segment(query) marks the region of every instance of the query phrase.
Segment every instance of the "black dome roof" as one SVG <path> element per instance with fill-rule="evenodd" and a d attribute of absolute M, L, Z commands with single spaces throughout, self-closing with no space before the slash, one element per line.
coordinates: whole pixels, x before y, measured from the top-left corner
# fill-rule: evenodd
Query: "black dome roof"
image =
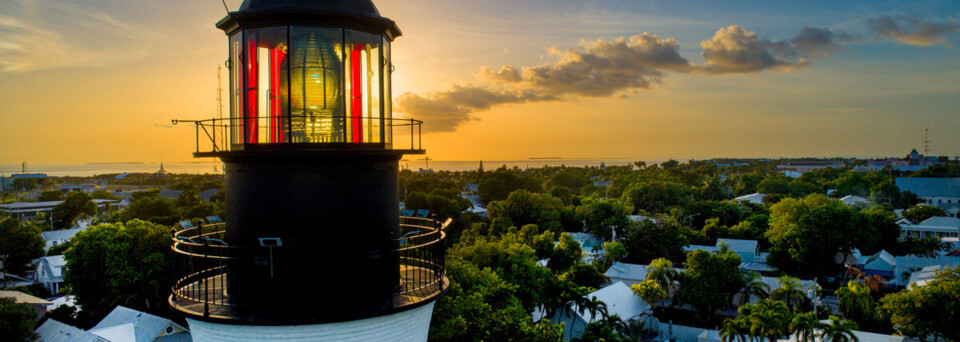
<path fill-rule="evenodd" d="M 266 11 L 284 9 L 314 11 L 320 11 L 330 13 L 338 13 L 363 16 L 376 17 L 380 17 L 380 14 L 376 7 L 371 0 L 245 0 L 240 7 L 238 11 Z"/>
<path fill-rule="evenodd" d="M 384 35 L 391 41 L 402 34 L 394 21 L 380 15 L 379 11 L 371 0 L 244 0 L 239 9 L 230 13 L 217 23 L 217 27 L 223 30 L 229 35 L 240 29 L 247 28 L 290 25 L 329 26 L 346 28 Z"/>

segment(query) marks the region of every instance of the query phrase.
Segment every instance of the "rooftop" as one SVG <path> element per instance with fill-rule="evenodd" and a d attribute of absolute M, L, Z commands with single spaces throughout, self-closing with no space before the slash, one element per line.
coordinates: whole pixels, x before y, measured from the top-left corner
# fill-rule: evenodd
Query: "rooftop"
<path fill-rule="evenodd" d="M 909 191 L 921 197 L 960 197 L 960 178 L 912 178 L 898 177 L 895 181 L 896 186 L 902 191 Z"/>

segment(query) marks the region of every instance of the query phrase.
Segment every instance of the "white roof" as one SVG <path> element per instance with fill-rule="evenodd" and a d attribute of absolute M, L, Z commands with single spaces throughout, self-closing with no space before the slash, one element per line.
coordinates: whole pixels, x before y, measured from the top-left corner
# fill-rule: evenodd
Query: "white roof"
<path fill-rule="evenodd" d="M 897 258 L 885 250 L 880 250 L 882 251 L 876 253 L 865 260 L 864 264 L 868 264 L 878 259 L 882 260 L 882 261 L 891 266 L 895 266 L 897 262 Z"/>
<path fill-rule="evenodd" d="M 935 265 L 933 266 L 927 266 L 922 268 L 922 269 L 911 274 L 909 280 L 909 286 L 924 286 L 928 282 L 934 279 L 937 273 L 946 268 L 948 268 L 941 265 Z"/>
<path fill-rule="evenodd" d="M 845 204 L 852 206 L 858 204 L 870 203 L 869 202 L 869 200 L 865 199 L 865 198 L 853 195 L 848 195 L 844 197 L 839 200 Z"/>
<path fill-rule="evenodd" d="M 770 287 L 770 292 L 781 287 L 781 283 L 779 281 L 777 277 L 772 277 L 762 276 L 761 281 L 766 284 Z M 802 292 L 803 290 L 806 296 L 806 290 L 812 287 L 816 288 L 820 288 L 819 284 L 812 280 L 799 280 Z"/>
<path fill-rule="evenodd" d="M 638 282 L 646 280 L 646 265 L 630 264 L 628 263 L 614 262 L 612 266 L 604 273 L 609 278 L 623 279 L 634 280 Z"/>
<path fill-rule="evenodd" d="M 660 222 L 656 219 L 652 217 L 641 215 L 629 215 L 627 218 L 633 222 L 641 222 L 645 220 L 649 220 L 654 223 L 658 223 Z"/>
<path fill-rule="evenodd" d="M 763 199 L 765 195 L 766 194 L 758 193 L 753 193 L 755 194 L 751 194 L 738 197 L 734 198 L 734 201 L 737 202 L 742 201 L 746 201 L 757 204 L 763 204 Z"/>
<path fill-rule="evenodd" d="M 595 297 L 607 305 L 607 310 L 609 315 L 617 315 L 625 321 L 644 312 L 651 307 L 632 291 L 627 285 L 619 281 L 611 285 L 586 295 L 589 300 Z M 596 320 L 589 312 L 585 312 L 580 316 L 588 323 Z"/>
<path fill-rule="evenodd" d="M 130 323 L 119 325 L 105 328 L 89 330 L 89 332 L 112 342 L 136 342 L 137 340 L 134 324 Z"/>
<path fill-rule="evenodd" d="M 66 241 L 70 239 L 80 231 L 85 231 L 86 227 L 76 228 L 60 230 L 48 231 L 41 232 L 42 237 L 46 241 Z"/>

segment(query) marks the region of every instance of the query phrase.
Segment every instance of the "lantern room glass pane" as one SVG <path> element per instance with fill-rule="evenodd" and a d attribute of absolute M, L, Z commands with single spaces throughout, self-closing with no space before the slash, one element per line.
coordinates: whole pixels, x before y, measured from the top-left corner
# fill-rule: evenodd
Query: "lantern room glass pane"
<path fill-rule="evenodd" d="M 382 76 L 381 36 L 375 34 L 346 30 L 345 35 L 346 68 L 347 118 L 347 141 L 355 143 L 378 143 L 382 141 L 381 132 L 382 92 Z"/>
<path fill-rule="evenodd" d="M 389 147 L 392 143 L 392 132 L 393 128 L 392 115 L 392 82 L 391 45 L 389 41 L 385 40 L 383 42 L 383 83 L 384 87 L 383 94 L 383 102 L 384 132 L 384 142 Z"/>
<path fill-rule="evenodd" d="M 290 66 L 291 82 L 291 120 L 292 142 L 309 143 L 345 142 L 343 95 L 342 29 L 306 27 L 291 27 L 290 35 L 292 43 L 292 52 Z"/>
<path fill-rule="evenodd" d="M 228 66 L 230 75 L 229 97 L 230 105 L 230 119 L 228 123 L 230 128 L 230 145 L 237 145 L 243 143 L 242 116 L 241 104 L 242 94 L 240 71 L 242 70 L 241 61 L 243 35 L 239 32 L 230 37 L 229 42 L 230 53 Z"/>
<path fill-rule="evenodd" d="M 243 59 L 244 79 L 242 85 L 244 96 L 244 118 L 242 123 L 245 143 L 282 143 L 289 140 L 288 58 L 287 27 L 275 27 L 246 30 Z"/>

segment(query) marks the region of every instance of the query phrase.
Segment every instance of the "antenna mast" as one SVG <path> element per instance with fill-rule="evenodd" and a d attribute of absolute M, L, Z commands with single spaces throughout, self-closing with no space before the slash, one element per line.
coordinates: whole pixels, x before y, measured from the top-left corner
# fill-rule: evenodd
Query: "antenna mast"
<path fill-rule="evenodd" d="M 217 77 L 218 80 L 217 85 L 217 109 L 216 107 L 217 118 L 221 123 L 223 118 L 222 115 L 222 82 L 221 73 L 222 67 L 218 64 Z M 217 160 L 214 164 L 214 172 L 217 173 L 222 170 L 221 161 Z M 221 130 L 222 137 L 221 142 L 222 146 L 226 144 L 226 131 Z M 214 141 L 216 141 L 218 137 L 214 135 Z M 227 5 L 224 3 L 225 9 Z"/>
<path fill-rule="evenodd" d="M 924 156 L 929 156 L 930 141 L 929 140 L 929 126 L 927 126 L 925 130 L 924 145 Z"/>

